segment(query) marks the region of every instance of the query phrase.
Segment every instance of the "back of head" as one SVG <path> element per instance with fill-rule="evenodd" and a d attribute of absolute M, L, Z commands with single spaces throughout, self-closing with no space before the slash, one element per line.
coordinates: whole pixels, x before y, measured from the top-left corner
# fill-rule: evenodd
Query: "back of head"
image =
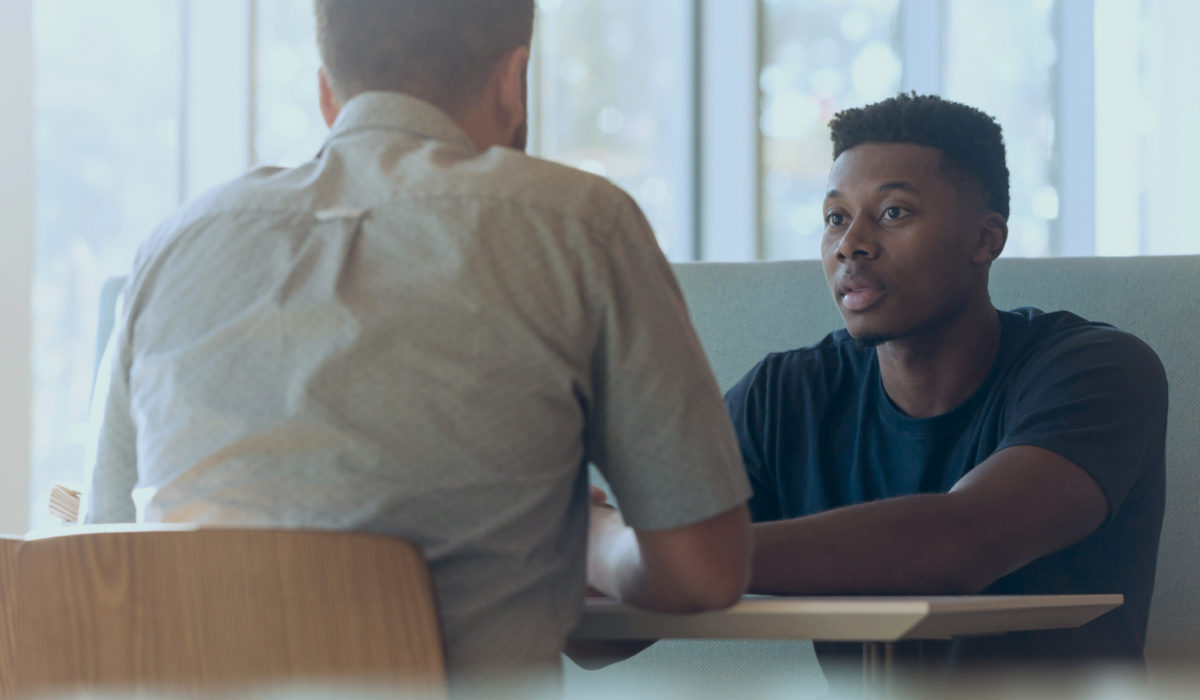
<path fill-rule="evenodd" d="M 371 91 L 390 91 L 407 93 L 452 111 L 471 99 L 486 80 L 497 59 L 517 47 L 530 45 L 534 14 L 534 0 L 315 0 L 318 45 L 326 74 L 338 102 L 342 104 L 360 93 Z"/>
<path fill-rule="evenodd" d="M 904 94 L 860 108 L 848 109 L 838 113 L 830 123 L 834 160 L 847 150 L 864 143 L 906 143 L 936 148 L 942 153 L 947 165 L 960 178 L 963 174 L 980 189 L 987 208 L 1000 214 L 1006 219 L 1009 215 L 1009 177 L 1001 128 L 992 117 L 977 109 L 930 95 Z"/>

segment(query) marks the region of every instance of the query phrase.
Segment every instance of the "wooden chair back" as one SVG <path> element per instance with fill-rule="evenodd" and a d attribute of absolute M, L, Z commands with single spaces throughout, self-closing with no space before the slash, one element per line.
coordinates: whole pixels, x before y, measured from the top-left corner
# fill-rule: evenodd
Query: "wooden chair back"
<path fill-rule="evenodd" d="M 15 636 L 15 564 L 18 548 L 22 540 L 18 537 L 0 535 L 0 698 L 12 696 L 13 690 L 12 686 L 16 647 Z"/>
<path fill-rule="evenodd" d="M 438 696 L 445 692 L 445 666 L 439 620 L 427 564 L 417 546 L 400 538 L 360 533 L 153 526 L 88 526 L 25 540 L 20 549 L 16 574 L 20 603 L 16 616 L 18 690 L 59 691 L 83 688 L 167 688 L 194 691 L 249 684 L 345 681 L 403 687 Z"/>

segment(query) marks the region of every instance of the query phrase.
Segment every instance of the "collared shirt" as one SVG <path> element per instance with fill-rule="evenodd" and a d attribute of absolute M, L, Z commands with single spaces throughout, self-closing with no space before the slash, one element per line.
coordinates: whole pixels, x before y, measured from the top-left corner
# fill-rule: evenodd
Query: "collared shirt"
<path fill-rule="evenodd" d="M 680 526 L 719 514 L 750 495 L 728 416 L 670 269 L 638 208 L 627 195 L 600 178 L 498 147 L 480 154 L 453 120 L 430 105 L 398 93 L 368 93 L 346 103 L 319 157 L 294 169 L 260 168 L 186 206 L 140 248 L 114 335 L 111 374 L 90 491 L 89 522 L 143 520 L 343 529 L 399 534 L 419 542 L 431 564 L 451 668 L 557 665 L 561 643 L 577 617 L 584 591 L 588 462 L 604 473 L 629 525 L 647 530 Z"/>

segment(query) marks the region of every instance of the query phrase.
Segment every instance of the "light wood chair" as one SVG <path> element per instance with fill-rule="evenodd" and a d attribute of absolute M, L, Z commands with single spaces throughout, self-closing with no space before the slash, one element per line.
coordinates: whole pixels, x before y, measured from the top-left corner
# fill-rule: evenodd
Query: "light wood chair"
<path fill-rule="evenodd" d="M 44 536 L 29 535 L 17 555 L 16 671 L 17 691 L 166 688 L 190 692 L 265 683 L 350 682 L 401 688 L 424 697 L 445 695 L 445 667 L 439 620 L 427 564 L 416 545 L 400 538 L 358 533 L 127 525 L 123 526 L 83 526 Z"/>
<path fill-rule="evenodd" d="M 12 697 L 13 691 L 12 687 L 15 650 L 15 564 L 18 548 L 22 540 L 21 537 L 0 535 L 0 698 Z"/>

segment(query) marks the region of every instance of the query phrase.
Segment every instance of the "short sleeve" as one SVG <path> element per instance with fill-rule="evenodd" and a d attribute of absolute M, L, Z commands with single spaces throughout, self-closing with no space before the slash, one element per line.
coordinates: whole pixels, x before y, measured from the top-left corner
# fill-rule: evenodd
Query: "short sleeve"
<path fill-rule="evenodd" d="M 1008 408 L 1008 429 L 997 450 L 1019 445 L 1031 445 L 1052 451 L 1089 472 L 1108 498 L 1110 520 L 1117 514 L 1133 486 L 1149 469 L 1163 469 L 1168 395 L 1164 370 L 1156 354 L 1138 338 L 1107 326 L 1089 326 L 1062 339 L 1030 361 L 1015 379 Z"/>
<path fill-rule="evenodd" d="M 767 375 L 764 359 L 726 393 L 725 401 L 739 445 L 743 462 L 753 493 L 748 505 L 754 522 L 772 521 L 782 519 L 775 466 L 767 456 L 768 433 L 773 426 L 768 420 L 769 411 L 766 401 L 769 394 L 764 385 Z"/>
<path fill-rule="evenodd" d="M 746 501 L 750 493 L 727 412 L 715 379 L 693 327 L 676 280 L 645 219 L 629 197 L 615 193 L 610 227 L 601 234 L 583 267 L 597 332 L 591 371 L 591 393 L 587 421 L 587 455 L 606 478 L 629 526 L 650 530 L 684 526 L 724 512 Z"/>

